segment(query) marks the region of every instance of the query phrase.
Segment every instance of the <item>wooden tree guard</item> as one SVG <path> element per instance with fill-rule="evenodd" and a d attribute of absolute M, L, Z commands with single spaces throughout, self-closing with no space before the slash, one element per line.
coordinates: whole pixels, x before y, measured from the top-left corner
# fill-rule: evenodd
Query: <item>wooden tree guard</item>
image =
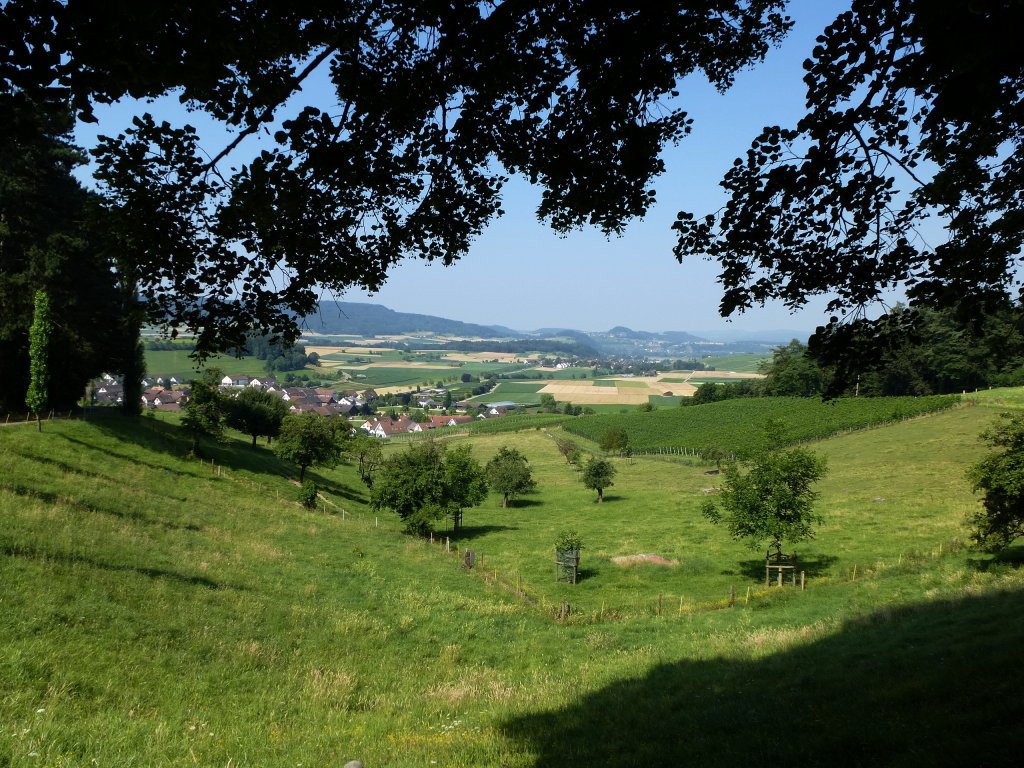
<path fill-rule="evenodd" d="M 566 581 L 572 584 L 576 584 L 578 577 L 579 558 L 580 558 L 579 550 L 556 550 L 556 581 Z"/>
<path fill-rule="evenodd" d="M 769 553 L 766 553 L 766 586 L 771 586 L 773 571 L 775 572 L 775 581 L 778 586 L 783 586 L 784 580 L 784 576 L 788 574 L 792 585 L 796 587 L 796 575 L 797 559 L 796 554 L 783 554 L 780 556 L 773 556 Z"/>

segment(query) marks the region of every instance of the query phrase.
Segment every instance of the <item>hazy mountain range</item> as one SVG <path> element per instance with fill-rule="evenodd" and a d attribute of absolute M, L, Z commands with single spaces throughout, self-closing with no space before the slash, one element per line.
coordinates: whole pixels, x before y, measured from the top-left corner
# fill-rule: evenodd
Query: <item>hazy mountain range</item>
<path fill-rule="evenodd" d="M 303 325 L 307 334 L 370 336 L 385 336 L 428 333 L 436 335 L 505 340 L 532 339 L 565 339 L 589 346 L 603 354 L 639 356 L 658 355 L 695 355 L 746 351 L 763 352 L 794 338 L 805 339 L 808 333 L 788 329 L 749 332 L 733 329 L 722 331 L 694 333 L 683 331 L 652 332 L 632 329 L 620 325 L 603 332 L 548 327 L 531 330 L 516 330 L 504 326 L 469 323 L 430 315 L 400 312 L 381 305 L 356 302 L 322 301 L 318 313 L 304 318 Z"/>

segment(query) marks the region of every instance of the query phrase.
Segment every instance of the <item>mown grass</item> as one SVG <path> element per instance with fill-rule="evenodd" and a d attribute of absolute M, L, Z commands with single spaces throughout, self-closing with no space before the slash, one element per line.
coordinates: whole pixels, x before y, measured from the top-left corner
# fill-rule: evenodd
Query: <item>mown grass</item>
<path fill-rule="evenodd" d="M 291 468 L 241 439 L 206 449 L 217 467 L 181 458 L 187 444 L 170 423 L 105 416 L 94 422 L 52 422 L 39 434 L 21 425 L 0 429 L 0 584 L 0 764 L 7 766 L 169 765 L 329 765 L 359 757 L 368 766 L 734 765 L 771 760 L 804 764 L 1012 765 L 1024 730 L 1018 650 L 1023 639 L 1024 582 L 1014 565 L 948 548 L 971 501 L 961 470 L 981 453 L 975 436 L 999 409 L 978 405 L 815 444 L 833 465 L 821 493 L 827 522 L 808 554 L 831 558 L 805 591 L 759 591 L 743 563 L 757 557 L 691 516 L 708 467 L 650 458 L 624 463 L 606 504 L 596 505 L 542 431 L 467 438 L 482 459 L 510 440 L 530 457 L 541 487 L 526 503 L 502 512 L 495 498 L 466 514 L 467 530 L 453 543 L 484 554 L 484 567 L 466 571 L 455 554 L 397 533 L 397 521 L 381 515 L 378 528 L 353 467 L 311 471 L 325 492 L 327 512 L 302 510 L 295 502 Z M 586 579 L 574 587 L 553 583 L 550 532 L 572 524 L 584 534 Z M 602 558 L 621 552 L 658 551 L 669 544 L 681 561 L 674 569 L 617 569 Z M 738 605 L 700 605 L 701 590 L 718 599 L 732 582 L 738 585 Z M 654 615 L 657 593 L 686 588 L 684 611 L 665 599 L 661 616 Z M 553 607 L 565 597 L 573 609 L 567 622 L 553 621 Z M 517 572 L 529 597 L 515 596 Z"/>

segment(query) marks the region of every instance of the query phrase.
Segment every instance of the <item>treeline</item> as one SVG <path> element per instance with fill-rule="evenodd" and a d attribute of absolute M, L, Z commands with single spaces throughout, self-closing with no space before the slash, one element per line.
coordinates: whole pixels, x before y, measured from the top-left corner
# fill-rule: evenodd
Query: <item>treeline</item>
<path fill-rule="evenodd" d="M 107 216 L 94 194 L 84 189 L 71 172 L 87 158 L 71 144 L 72 116 L 57 89 L 44 89 L 46 97 L 38 102 L 5 89 L 2 100 L 4 120 L 0 121 L 0 389 L 0 413 L 25 410 L 30 376 L 29 329 L 33 322 L 35 292 L 42 291 L 49 299 L 51 333 L 46 351 L 36 359 L 47 371 L 46 408 L 65 410 L 72 408 L 83 394 L 87 382 L 103 372 L 120 373 L 137 372 L 141 381 L 141 358 L 137 341 L 141 314 L 134 285 L 119 259 L 122 251 L 108 240 Z M 137 389 L 125 402 L 136 402 Z"/>
<path fill-rule="evenodd" d="M 831 396 L 896 396 L 946 394 L 991 387 L 1024 385 L 1024 312 L 1019 305 L 1007 307 L 984 317 L 963 323 L 952 310 L 942 312 L 926 308 L 910 310 L 898 306 L 891 314 L 893 327 L 903 329 L 884 338 L 872 355 L 865 355 L 861 369 L 854 372 L 844 371 L 841 386 L 835 386 L 838 372 L 809 353 L 808 346 L 796 340 L 773 350 L 772 358 L 761 369 L 765 379 L 732 382 L 725 384 L 706 383 L 700 386 L 694 396 L 683 400 L 684 406 L 744 397 L 777 396 L 820 396 L 828 391 Z"/>
<path fill-rule="evenodd" d="M 268 373 L 303 370 L 307 364 L 316 365 L 319 361 L 319 356 L 315 353 L 307 355 L 305 346 L 300 344 L 285 345 L 279 340 L 267 335 L 252 335 L 247 340 L 242 352 L 246 355 L 265 361 L 265 368 Z"/>

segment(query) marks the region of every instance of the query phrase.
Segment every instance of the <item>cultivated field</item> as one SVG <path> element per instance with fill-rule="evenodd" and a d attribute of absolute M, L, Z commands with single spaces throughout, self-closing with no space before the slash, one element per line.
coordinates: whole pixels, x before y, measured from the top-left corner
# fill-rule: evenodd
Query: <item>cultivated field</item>
<path fill-rule="evenodd" d="M 635 377 L 626 379 L 615 379 L 609 378 L 593 381 L 567 381 L 550 382 L 539 392 L 553 395 L 558 401 L 569 401 L 580 405 L 595 404 L 636 405 L 648 402 L 650 396 L 662 396 L 669 392 L 675 395 L 691 396 L 697 389 L 689 384 L 675 383 L 670 385 L 661 383 L 658 377 Z"/>
<path fill-rule="evenodd" d="M 837 432 L 897 421 L 952 407 L 960 401 L 959 395 L 922 397 L 841 398 L 826 402 L 813 398 L 739 398 L 712 403 L 652 412 L 599 415 L 575 419 L 566 423 L 566 429 L 597 444 L 608 429 L 620 428 L 626 431 L 633 452 L 656 452 L 668 449 L 681 449 L 700 452 L 712 448 L 743 456 L 763 446 L 766 438 L 763 427 L 768 420 L 778 421 L 783 431 L 783 439 L 789 442 L 823 438 Z"/>

